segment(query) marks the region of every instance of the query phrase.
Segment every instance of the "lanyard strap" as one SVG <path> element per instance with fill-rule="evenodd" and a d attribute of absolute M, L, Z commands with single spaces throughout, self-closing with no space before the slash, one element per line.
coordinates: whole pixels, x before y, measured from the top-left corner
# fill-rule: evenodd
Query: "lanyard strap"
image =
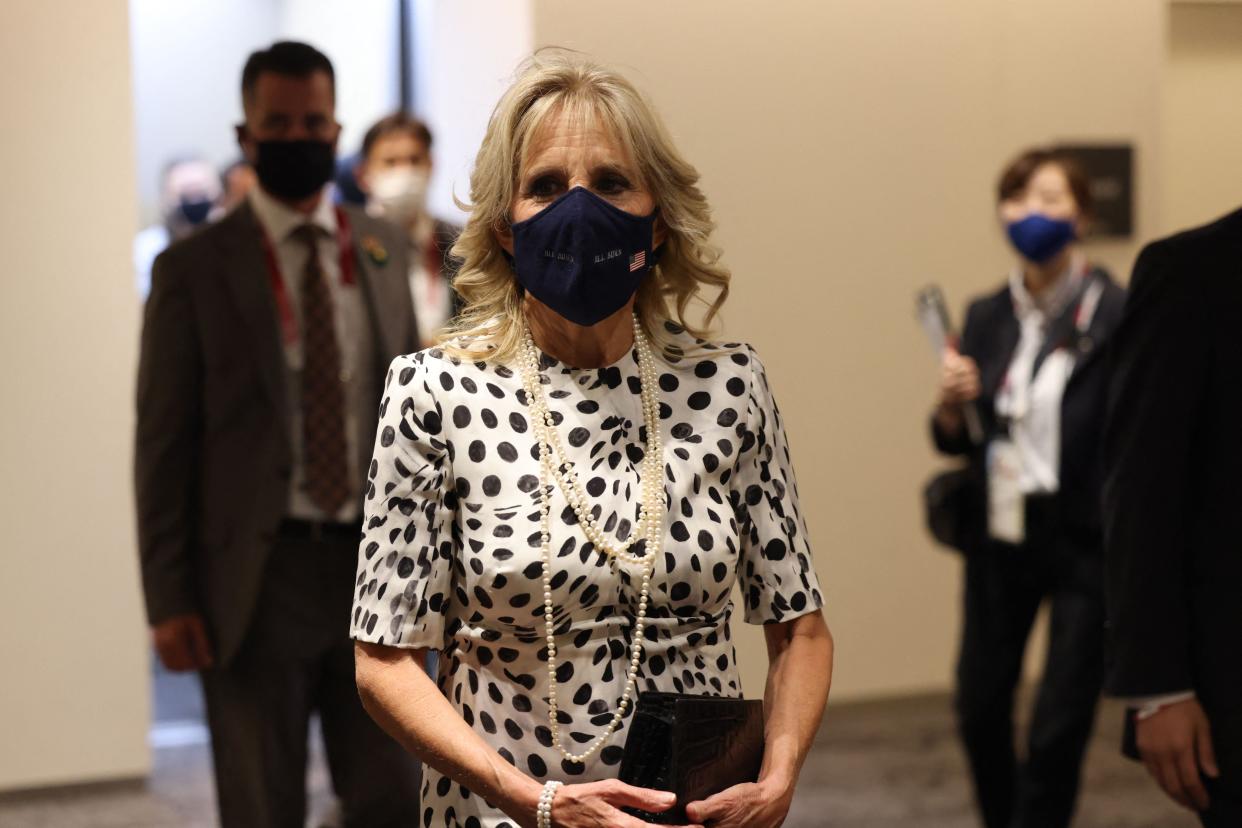
<path fill-rule="evenodd" d="M 1059 341 L 1042 344 L 1032 363 L 1030 376 L 1014 381 L 1012 360 L 1006 371 L 997 396 L 1009 395 L 1017 418 L 1023 416 L 1029 400 L 1029 391 L 1045 358 L 1054 352 L 1071 344 L 1078 337 L 1084 336 L 1089 329 L 1105 287 L 1104 280 L 1084 264 L 1083 282 L 1076 298 L 1071 304 L 1072 311 L 1066 310 L 1059 319 L 1052 322 L 1046 336 L 1058 336 Z M 1076 337 L 1061 338 L 1057 333 L 1058 321 L 1063 325 L 1070 312 Z"/>
<path fill-rule="evenodd" d="M 1104 291 L 1103 280 L 1089 275 L 1090 282 L 1079 301 L 1074 318 L 1076 331 L 1080 335 L 1086 334 L 1089 329 L 1099 302 Z"/>
<path fill-rule="evenodd" d="M 433 305 L 439 308 L 443 291 L 443 280 L 441 271 L 444 259 L 444 252 L 433 230 L 433 234 L 423 250 L 423 266 L 426 276 L 426 290 L 428 301 Z"/>
<path fill-rule="evenodd" d="M 275 251 L 275 247 L 265 229 L 260 223 L 260 233 L 273 294 L 279 317 L 283 340 L 286 345 L 295 344 L 299 338 L 297 323 Z M 344 210 L 338 206 L 334 208 L 337 222 L 337 238 L 341 283 L 346 286 L 354 286 L 356 279 L 353 253 L 352 236 L 348 217 Z"/>

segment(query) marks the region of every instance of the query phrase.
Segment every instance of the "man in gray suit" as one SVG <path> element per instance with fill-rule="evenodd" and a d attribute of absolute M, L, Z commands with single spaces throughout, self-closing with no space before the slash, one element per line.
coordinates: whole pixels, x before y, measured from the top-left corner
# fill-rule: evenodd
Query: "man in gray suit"
<path fill-rule="evenodd" d="M 232 214 L 167 250 L 156 262 L 145 317 L 139 370 L 136 475 L 140 551 L 148 615 L 158 655 L 171 670 L 200 670 L 211 731 L 221 823 L 226 826 L 304 826 L 308 721 L 313 711 L 320 716 L 332 782 L 347 826 L 409 826 L 417 823 L 417 765 L 374 724 L 358 702 L 348 630 L 364 491 L 386 367 L 395 356 L 415 350 L 418 340 L 408 287 L 404 241 L 394 229 L 357 212 L 334 207 L 324 190 L 333 170 L 339 126 L 334 117 L 334 73 L 329 59 L 307 44 L 282 42 L 250 56 L 241 79 L 245 122 L 237 128 L 239 142 L 261 185 Z"/>

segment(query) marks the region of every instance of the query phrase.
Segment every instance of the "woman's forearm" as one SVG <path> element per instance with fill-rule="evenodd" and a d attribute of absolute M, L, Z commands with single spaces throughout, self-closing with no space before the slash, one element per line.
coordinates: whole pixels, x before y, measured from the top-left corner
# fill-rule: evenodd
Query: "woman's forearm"
<path fill-rule="evenodd" d="M 765 627 L 769 656 L 769 669 L 765 692 L 765 752 L 759 781 L 786 788 L 790 796 L 805 757 L 813 742 L 823 716 L 831 682 L 833 658 L 833 640 L 822 614 L 817 612 L 802 616 L 792 621 Z"/>
<path fill-rule="evenodd" d="M 357 684 L 364 708 L 386 732 L 423 762 L 472 791 L 523 825 L 532 824 L 541 789 L 539 783 L 517 770 L 481 739 L 456 711 L 424 671 L 425 650 L 406 650 L 378 645 L 358 643 L 356 647 Z"/>

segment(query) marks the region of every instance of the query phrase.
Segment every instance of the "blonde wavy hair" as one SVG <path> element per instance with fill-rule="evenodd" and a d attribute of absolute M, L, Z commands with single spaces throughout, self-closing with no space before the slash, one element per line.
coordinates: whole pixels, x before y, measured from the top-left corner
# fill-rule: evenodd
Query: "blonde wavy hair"
<path fill-rule="evenodd" d="M 621 74 L 569 49 L 541 49 L 521 65 L 516 79 L 494 109 L 471 176 L 469 203 L 458 203 L 471 214 L 450 254 L 462 261 L 453 285 L 464 301 L 464 309 L 439 338 L 448 352 L 465 359 L 478 359 L 484 350 L 488 359 L 505 364 L 517 355 L 525 325 L 523 295 L 497 233 L 506 231 L 519 174 L 533 141 L 543 127 L 562 113 L 611 132 L 637 165 L 645 187 L 650 191 L 668 234 L 656 262 L 639 287 L 634 308 L 647 335 L 666 354 L 680 353 L 672 337 L 677 327 L 702 340 L 712 340 L 711 327 L 729 292 L 730 271 L 720 262 L 721 251 L 708 240 L 715 226 L 695 168 L 681 156 L 648 100 Z M 687 318 L 691 304 L 703 307 L 697 320 Z"/>

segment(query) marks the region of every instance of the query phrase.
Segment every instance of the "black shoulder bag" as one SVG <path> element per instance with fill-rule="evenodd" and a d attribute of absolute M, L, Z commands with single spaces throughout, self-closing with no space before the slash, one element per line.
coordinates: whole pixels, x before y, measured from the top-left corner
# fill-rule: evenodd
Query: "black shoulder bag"
<path fill-rule="evenodd" d="M 924 486 L 923 495 L 926 525 L 933 538 L 942 545 L 959 552 L 968 553 L 978 550 L 987 538 L 986 485 L 980 464 L 969 463 L 964 466 L 936 473 Z"/>

